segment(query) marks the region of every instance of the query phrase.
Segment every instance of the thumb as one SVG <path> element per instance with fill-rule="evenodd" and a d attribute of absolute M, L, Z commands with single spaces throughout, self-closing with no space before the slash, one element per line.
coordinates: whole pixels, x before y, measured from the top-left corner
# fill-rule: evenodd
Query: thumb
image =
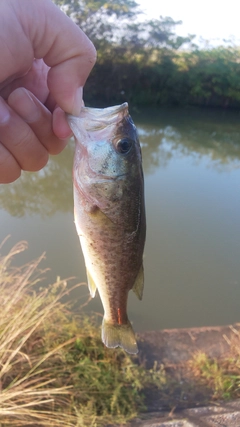
<path fill-rule="evenodd" d="M 82 104 L 82 89 L 91 70 L 96 60 L 96 51 L 92 43 L 79 27 L 55 5 L 49 0 L 14 0 L 9 1 L 19 5 L 21 21 L 25 33 L 29 37 L 33 50 L 35 58 L 42 58 L 46 64 L 50 67 L 47 80 L 48 86 L 50 93 L 60 107 L 68 113 L 75 115 L 79 115 Z"/>

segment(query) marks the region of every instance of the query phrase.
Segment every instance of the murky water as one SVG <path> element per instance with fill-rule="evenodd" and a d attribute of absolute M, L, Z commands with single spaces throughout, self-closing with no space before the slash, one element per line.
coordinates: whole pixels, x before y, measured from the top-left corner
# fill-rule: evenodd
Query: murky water
<path fill-rule="evenodd" d="M 139 303 L 134 294 L 130 295 L 128 312 L 136 331 L 167 328 L 225 324 L 240 321 L 240 114 L 236 112 L 185 110 L 160 111 L 131 114 L 139 130 L 143 153 L 145 177 L 147 220 L 147 239 L 144 259 L 145 269 L 145 288 L 143 301 Z M 73 209 L 71 172 L 74 147 L 72 143 L 60 156 L 52 158 L 47 167 L 39 173 L 26 173 L 16 183 L 0 186 L 0 242 L 10 233 L 10 238 L 5 246 L 5 251 L 20 240 L 28 240 L 29 250 L 19 257 L 19 262 L 32 260 L 46 251 L 46 259 L 41 266 L 52 268 L 46 275 L 49 282 L 53 282 L 58 275 L 64 278 L 75 276 L 78 281 L 86 281 L 84 264 L 73 220 Z M 87 310 L 102 312 L 101 302 L 98 296 L 87 305 Z M 87 289 L 83 288 L 80 295 L 88 295 Z"/>

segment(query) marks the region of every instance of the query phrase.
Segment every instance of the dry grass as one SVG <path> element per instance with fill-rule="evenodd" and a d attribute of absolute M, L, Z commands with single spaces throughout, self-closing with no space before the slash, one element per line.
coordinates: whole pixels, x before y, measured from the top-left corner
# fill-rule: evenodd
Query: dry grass
<path fill-rule="evenodd" d="M 38 267 L 43 257 L 20 268 L 12 267 L 12 261 L 16 255 L 26 249 L 26 243 L 20 242 L 7 255 L 0 257 L 0 423 L 0 427 L 11 426 L 60 426 L 71 427 L 98 426 L 116 422 L 124 422 L 136 415 L 144 408 L 144 397 L 142 391 L 146 385 L 160 385 L 165 381 L 164 372 L 156 368 L 147 371 L 135 363 L 133 359 L 120 350 L 113 351 L 104 347 L 100 339 L 100 331 L 91 320 L 73 315 L 62 300 L 72 290 L 68 282 L 59 280 L 45 290 L 40 288 L 43 273 Z"/>
<path fill-rule="evenodd" d="M 199 399 L 199 393 L 210 401 L 240 397 L 240 346 L 239 332 L 233 328 L 231 338 L 227 338 L 231 356 L 220 359 L 212 359 L 203 353 L 198 353 L 184 366 L 170 368 L 166 366 L 155 364 L 151 370 L 147 370 L 138 364 L 138 360 L 119 350 L 107 349 L 101 342 L 99 329 L 93 319 L 71 313 L 67 304 L 62 301 L 77 285 L 70 285 L 71 281 L 60 280 L 46 288 L 40 288 L 44 273 L 39 266 L 43 257 L 19 268 L 13 266 L 13 259 L 27 247 L 23 241 L 12 248 L 8 254 L 0 258 L 0 427 L 13 426 L 94 427 L 125 422 L 145 410 L 145 391 L 150 400 L 158 398 L 158 403 L 169 409 L 177 407 L 193 406 Z"/>
<path fill-rule="evenodd" d="M 11 262 L 14 256 L 26 249 L 26 243 L 20 242 L 5 256 L 0 258 L 0 364 L 1 368 L 0 373 L 0 418 L 2 425 L 27 425 L 37 421 L 40 426 L 47 421 L 50 426 L 59 425 L 70 426 L 74 425 L 69 414 L 59 413 L 57 408 L 61 408 L 70 392 L 70 388 L 65 386 L 59 387 L 55 385 L 56 381 L 51 374 L 48 364 L 59 357 L 59 351 L 70 342 L 65 341 L 46 353 L 42 346 L 42 337 L 46 324 L 53 321 L 62 305 L 60 301 L 68 291 L 64 280 L 53 285 L 53 289 L 59 289 L 55 294 L 47 288 L 37 293 L 34 289 L 41 273 L 37 268 L 43 257 L 21 268 L 11 268 Z M 44 409 L 39 412 L 40 407 Z"/>
<path fill-rule="evenodd" d="M 240 340 L 239 331 L 230 325 L 231 333 L 230 337 L 224 336 L 224 337 L 229 346 L 229 357 L 212 358 L 203 352 L 199 352 L 193 355 L 193 357 L 189 364 L 196 378 L 211 391 L 213 400 L 216 400 L 240 398 Z"/>

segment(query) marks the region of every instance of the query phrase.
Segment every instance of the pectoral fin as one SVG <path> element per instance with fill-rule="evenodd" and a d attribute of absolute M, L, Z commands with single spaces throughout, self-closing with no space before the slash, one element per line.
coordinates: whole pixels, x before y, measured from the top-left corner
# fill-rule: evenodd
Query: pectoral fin
<path fill-rule="evenodd" d="M 90 293 L 91 297 L 94 298 L 96 293 L 96 290 L 97 288 L 93 279 L 88 269 L 86 270 L 87 274 L 88 286 Z"/>
<path fill-rule="evenodd" d="M 144 274 L 143 265 L 141 266 L 135 281 L 132 289 L 134 293 L 135 293 L 139 300 L 142 300 L 143 293 L 144 281 Z"/>

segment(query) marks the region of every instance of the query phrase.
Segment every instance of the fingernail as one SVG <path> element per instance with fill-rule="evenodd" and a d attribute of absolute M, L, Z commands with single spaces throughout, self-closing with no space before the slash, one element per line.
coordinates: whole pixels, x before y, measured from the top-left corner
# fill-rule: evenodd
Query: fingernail
<path fill-rule="evenodd" d="M 76 116 L 79 116 L 83 103 L 82 96 L 83 98 L 83 88 L 81 87 L 79 87 L 76 92 L 75 94 L 74 103 L 72 111 L 72 114 Z"/>
<path fill-rule="evenodd" d="M 40 117 L 40 112 L 38 108 L 33 99 L 27 90 L 23 88 L 18 88 L 10 95 L 11 99 L 11 103 L 15 106 L 15 110 L 27 123 L 36 122 Z"/>
<path fill-rule="evenodd" d="M 10 118 L 10 114 L 9 107 L 8 109 L 6 102 L 2 99 L 4 98 L 0 97 L 0 124 L 4 124 L 8 122 Z"/>

